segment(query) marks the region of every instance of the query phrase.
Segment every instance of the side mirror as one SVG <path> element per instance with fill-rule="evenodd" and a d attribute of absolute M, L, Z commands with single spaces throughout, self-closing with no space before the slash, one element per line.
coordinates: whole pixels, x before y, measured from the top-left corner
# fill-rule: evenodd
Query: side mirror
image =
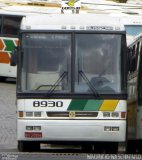
<path fill-rule="evenodd" d="M 11 56 L 10 65 L 12 66 L 16 66 L 17 64 L 17 53 L 18 51 L 16 47 L 12 52 Z"/>

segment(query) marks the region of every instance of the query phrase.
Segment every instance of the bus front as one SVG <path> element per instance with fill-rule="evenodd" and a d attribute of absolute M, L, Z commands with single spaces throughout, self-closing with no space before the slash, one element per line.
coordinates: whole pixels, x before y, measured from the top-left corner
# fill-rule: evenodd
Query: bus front
<path fill-rule="evenodd" d="M 17 123 L 18 143 L 19 150 L 24 150 L 34 146 L 38 148 L 40 142 L 56 143 L 61 142 L 72 142 L 81 144 L 88 143 L 92 145 L 106 142 L 105 145 L 100 145 L 100 147 L 106 146 L 105 150 L 112 147 L 118 149 L 118 142 L 125 142 L 126 126 L 126 100 L 127 96 L 126 91 L 126 47 L 125 43 L 126 39 L 124 31 L 113 30 L 106 27 L 102 32 L 102 27 L 96 27 L 86 26 L 85 29 L 80 30 L 72 29 L 68 30 L 64 28 L 61 30 L 29 30 L 21 32 L 20 44 L 20 48 L 18 56 L 17 103 L 17 107 L 18 119 Z"/>

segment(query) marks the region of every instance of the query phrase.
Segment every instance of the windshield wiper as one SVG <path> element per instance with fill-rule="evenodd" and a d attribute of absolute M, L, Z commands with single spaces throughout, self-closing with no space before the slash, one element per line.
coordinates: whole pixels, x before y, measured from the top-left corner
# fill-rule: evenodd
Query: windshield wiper
<path fill-rule="evenodd" d="M 61 81 L 67 76 L 68 72 L 66 71 L 64 71 L 54 84 L 53 84 L 51 88 L 48 92 L 49 94 L 53 93 L 53 92 Z"/>
<path fill-rule="evenodd" d="M 79 70 L 78 72 L 87 83 L 87 84 L 91 90 L 94 94 L 95 97 L 98 98 L 100 96 L 92 84 L 87 77 L 83 71 Z"/>

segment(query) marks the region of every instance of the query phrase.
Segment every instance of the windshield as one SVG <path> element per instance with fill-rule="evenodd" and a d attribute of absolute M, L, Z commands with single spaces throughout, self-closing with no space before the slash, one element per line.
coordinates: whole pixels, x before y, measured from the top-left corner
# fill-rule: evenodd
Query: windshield
<path fill-rule="evenodd" d="M 121 78 L 120 65 L 121 39 L 120 35 L 95 34 L 90 35 L 79 34 L 76 38 L 76 70 L 75 68 L 76 74 L 76 80 L 75 91 L 78 92 L 83 92 L 86 90 L 89 92 L 96 91 L 99 93 L 116 93 L 120 92 L 121 88 L 120 79 Z M 90 84 L 88 89 L 88 80 Z"/>
<path fill-rule="evenodd" d="M 21 66 L 22 72 L 20 69 L 21 77 L 20 89 L 23 91 L 46 92 L 51 94 L 58 93 L 78 93 L 93 94 L 97 95 L 102 94 L 112 94 L 124 92 L 124 87 L 123 89 L 121 84 L 122 78 L 121 58 L 122 42 L 122 36 L 117 34 L 80 34 L 63 34 L 36 33 L 24 34 L 22 35 Z"/>
<path fill-rule="evenodd" d="M 70 64 L 71 58 L 70 60 L 71 48 L 71 35 L 59 34 L 24 34 L 22 40 L 23 63 L 22 72 L 22 90 L 45 90 L 51 92 L 55 90 L 59 92 L 66 90 L 66 92 L 70 92 L 70 86 L 68 82 L 70 78 Z"/>

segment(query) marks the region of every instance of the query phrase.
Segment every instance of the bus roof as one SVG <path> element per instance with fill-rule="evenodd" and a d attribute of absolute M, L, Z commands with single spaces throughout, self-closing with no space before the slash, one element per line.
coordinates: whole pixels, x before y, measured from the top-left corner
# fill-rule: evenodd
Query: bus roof
<path fill-rule="evenodd" d="M 102 15 L 86 14 L 53 14 L 49 15 L 45 15 L 29 16 L 24 17 L 21 24 L 21 29 L 24 30 L 30 30 L 28 29 L 37 30 L 78 30 L 101 30 L 118 31 L 123 31 L 124 29 L 123 23 L 120 22 L 120 18 L 107 16 L 107 18 L 106 19 L 106 15 Z"/>
<path fill-rule="evenodd" d="M 127 15 L 129 16 L 125 16 L 121 17 L 122 21 L 124 24 L 125 25 L 134 25 L 135 26 L 142 25 L 142 16 L 138 15 Z"/>

